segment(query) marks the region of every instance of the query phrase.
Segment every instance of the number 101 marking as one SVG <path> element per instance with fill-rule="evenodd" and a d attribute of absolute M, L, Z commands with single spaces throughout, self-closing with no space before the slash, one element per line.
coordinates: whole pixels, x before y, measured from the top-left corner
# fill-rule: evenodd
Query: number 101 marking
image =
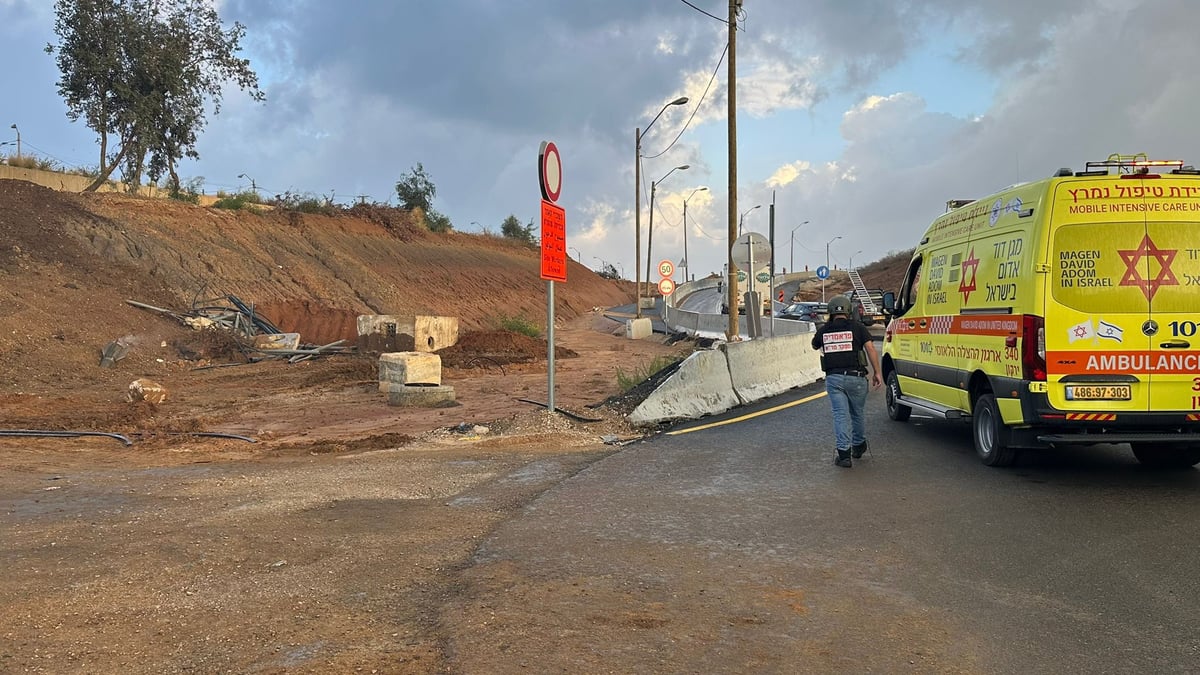
<path fill-rule="evenodd" d="M 1193 321 L 1174 321 L 1169 324 L 1172 332 L 1172 336 L 1176 336 L 1191 337 L 1196 335 L 1197 331 L 1197 323 Z"/>

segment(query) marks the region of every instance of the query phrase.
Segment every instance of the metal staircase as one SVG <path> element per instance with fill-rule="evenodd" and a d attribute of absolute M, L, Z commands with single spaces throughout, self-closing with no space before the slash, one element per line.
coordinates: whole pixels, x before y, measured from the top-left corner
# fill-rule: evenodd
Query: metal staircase
<path fill-rule="evenodd" d="M 848 268 L 848 274 L 855 290 L 855 297 L 860 301 L 865 315 L 872 315 L 877 314 L 878 310 L 863 282 L 860 275 L 855 268 Z"/>

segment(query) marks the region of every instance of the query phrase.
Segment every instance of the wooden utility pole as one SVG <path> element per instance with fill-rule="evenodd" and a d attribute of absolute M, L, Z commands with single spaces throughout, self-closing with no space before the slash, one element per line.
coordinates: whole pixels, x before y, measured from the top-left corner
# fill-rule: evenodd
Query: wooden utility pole
<path fill-rule="evenodd" d="M 737 274 L 732 257 L 732 247 L 737 235 L 738 220 L 737 193 L 737 150 L 736 127 L 736 46 L 737 16 L 742 4 L 742 0 L 729 0 L 728 88 L 728 191 L 727 254 L 726 279 L 728 315 L 727 341 L 736 340 L 739 333 L 737 305 Z M 751 310 L 747 308 L 747 317 Z"/>
<path fill-rule="evenodd" d="M 640 156 L 641 127 L 635 129 L 635 249 L 635 289 L 636 293 L 635 318 L 642 318 L 640 263 L 641 258 L 640 235 Z"/>

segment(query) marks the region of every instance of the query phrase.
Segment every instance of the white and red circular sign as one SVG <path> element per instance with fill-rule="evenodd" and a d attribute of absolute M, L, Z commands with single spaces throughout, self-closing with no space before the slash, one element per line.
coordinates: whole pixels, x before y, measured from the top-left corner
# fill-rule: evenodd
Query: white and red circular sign
<path fill-rule="evenodd" d="M 555 143 L 543 141 L 539 153 L 539 177 L 543 199 L 553 202 L 557 201 L 561 194 L 562 182 L 562 166 L 561 157 Z"/>
<path fill-rule="evenodd" d="M 673 280 L 669 278 L 662 278 L 658 284 L 658 289 L 663 296 L 668 296 L 675 290 L 675 284 Z"/>
<path fill-rule="evenodd" d="M 675 271 L 674 264 L 669 260 L 662 260 L 657 267 L 661 277 L 672 277 Z"/>

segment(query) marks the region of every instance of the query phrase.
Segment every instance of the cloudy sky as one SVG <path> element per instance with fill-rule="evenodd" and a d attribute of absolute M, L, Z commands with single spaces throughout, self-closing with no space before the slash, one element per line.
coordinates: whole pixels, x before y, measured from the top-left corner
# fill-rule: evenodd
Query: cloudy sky
<path fill-rule="evenodd" d="M 643 137 L 642 275 L 645 271 L 650 182 L 666 178 L 656 190 L 652 258 L 679 261 L 684 257 L 683 199 L 688 197 L 686 240 L 692 277 L 720 271 L 728 249 L 727 120 L 727 0 L 218 0 L 221 18 L 246 25 L 245 51 L 268 99 L 260 104 L 233 88 L 197 145 L 202 159 L 181 166 L 184 178 L 202 177 L 206 193 L 250 188 L 250 179 L 266 196 L 291 190 L 348 203 L 359 198 L 395 204 L 394 183 L 420 162 L 438 189 L 434 204 L 461 231 L 496 231 L 510 213 L 525 223 L 540 217 L 536 158 L 541 140 L 553 140 L 562 152 L 569 253 L 591 268 L 608 262 L 633 279 L 635 129 L 649 124 L 668 101 L 687 95 L 689 104 L 668 107 Z M 769 234 L 769 205 L 775 203 L 777 269 L 825 264 L 861 264 L 912 246 L 949 199 L 973 198 L 1117 152 L 1200 163 L 1200 136 L 1194 128 L 1200 91 L 1199 1 L 1178 0 L 744 0 L 737 40 L 737 204 L 747 230 Z M 25 151 L 74 167 L 98 164 L 96 134 L 68 119 L 55 87 L 59 74 L 43 47 L 55 41 L 51 0 L 0 0 L 0 86 L 0 152 L 12 153 L 17 124 Z"/>

